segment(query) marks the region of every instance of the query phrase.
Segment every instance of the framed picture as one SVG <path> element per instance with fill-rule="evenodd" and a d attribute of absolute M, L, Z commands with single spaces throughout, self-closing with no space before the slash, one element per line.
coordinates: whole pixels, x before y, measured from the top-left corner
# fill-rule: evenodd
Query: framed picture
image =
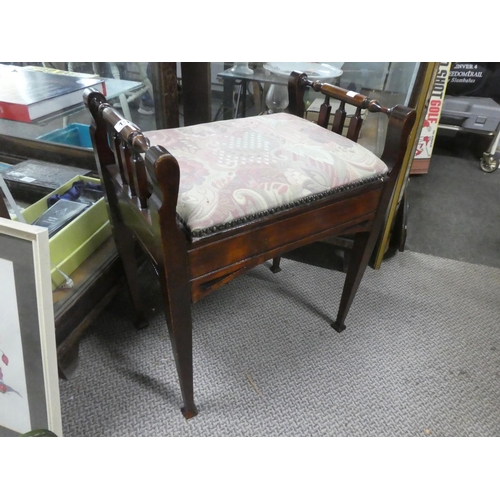
<path fill-rule="evenodd" d="M 48 430 L 62 437 L 62 429 L 52 293 L 50 270 L 49 242 L 47 229 L 0 217 L 0 422 L 0 436 L 18 436 L 34 430 Z"/>

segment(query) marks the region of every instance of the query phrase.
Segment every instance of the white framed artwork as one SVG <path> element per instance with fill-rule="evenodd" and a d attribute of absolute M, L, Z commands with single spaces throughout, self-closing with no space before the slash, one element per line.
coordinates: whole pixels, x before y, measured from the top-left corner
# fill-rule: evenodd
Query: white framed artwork
<path fill-rule="evenodd" d="M 62 437 L 62 429 L 53 306 L 50 268 L 48 229 L 0 218 L 0 436 L 18 436 L 34 430 L 47 430 Z"/>

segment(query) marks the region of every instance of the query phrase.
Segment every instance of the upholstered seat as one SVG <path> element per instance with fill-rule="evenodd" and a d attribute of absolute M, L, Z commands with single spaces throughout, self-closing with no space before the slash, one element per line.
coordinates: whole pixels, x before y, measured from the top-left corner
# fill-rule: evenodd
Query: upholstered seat
<path fill-rule="evenodd" d="M 180 128 L 143 132 L 152 144 L 162 146 L 177 159 L 180 169 L 180 180 L 177 213 L 194 237 L 213 233 L 268 214 L 289 208 L 338 191 L 348 189 L 378 179 L 388 171 L 387 167 L 383 161 L 361 145 L 295 115 L 279 114 L 222 121 Z"/>

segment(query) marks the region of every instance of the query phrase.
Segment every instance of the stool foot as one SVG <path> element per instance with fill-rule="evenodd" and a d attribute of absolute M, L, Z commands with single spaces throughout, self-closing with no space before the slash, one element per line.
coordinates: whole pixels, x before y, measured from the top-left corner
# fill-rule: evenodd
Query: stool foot
<path fill-rule="evenodd" d="M 281 271 L 280 265 L 281 257 L 275 257 L 274 259 L 273 257 L 273 262 L 271 267 L 270 270 L 275 274 Z"/>
<path fill-rule="evenodd" d="M 340 324 L 336 321 L 331 323 L 332 328 L 336 330 L 336 331 L 340 333 L 341 332 L 345 330 L 346 328 L 345 324 Z"/>
<path fill-rule="evenodd" d="M 195 417 L 198 413 L 198 412 L 197 408 L 193 405 L 188 408 L 184 407 L 181 408 L 181 411 L 186 420 L 188 420 L 191 418 Z"/>
<path fill-rule="evenodd" d="M 133 322 L 136 329 L 143 329 L 149 326 L 149 323 L 145 316 L 141 315 L 138 315 Z"/>

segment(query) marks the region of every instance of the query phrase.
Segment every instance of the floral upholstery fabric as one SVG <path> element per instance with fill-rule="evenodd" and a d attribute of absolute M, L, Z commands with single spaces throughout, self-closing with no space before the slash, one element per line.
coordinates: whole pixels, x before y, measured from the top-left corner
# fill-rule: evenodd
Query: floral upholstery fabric
<path fill-rule="evenodd" d="M 165 147 L 178 161 L 181 173 L 177 213 L 194 235 L 209 233 L 267 213 L 295 205 L 311 197 L 375 179 L 387 172 L 387 166 L 372 153 L 360 145 L 304 119 L 284 113 L 228 120 L 179 128 L 144 132 L 152 144 Z"/>

